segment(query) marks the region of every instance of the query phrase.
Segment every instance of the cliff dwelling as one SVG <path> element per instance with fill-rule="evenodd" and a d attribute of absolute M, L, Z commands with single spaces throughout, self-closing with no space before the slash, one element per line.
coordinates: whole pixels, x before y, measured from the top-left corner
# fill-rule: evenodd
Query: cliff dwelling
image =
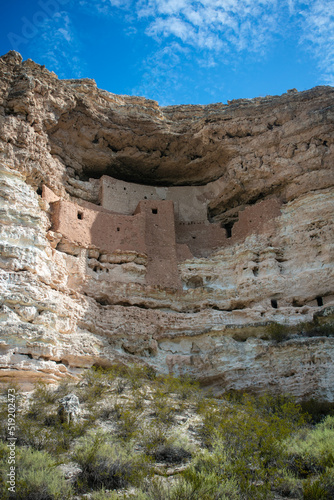
<path fill-rule="evenodd" d="M 1 380 L 58 382 L 67 376 L 78 377 L 86 367 L 141 362 L 161 373 L 186 374 L 219 391 L 240 390 L 287 392 L 299 397 L 316 397 L 334 401 L 334 337 L 333 245 L 334 239 L 333 154 L 334 148 L 333 107 L 334 88 L 319 87 L 306 91 L 205 105 L 159 106 L 157 102 L 134 96 L 119 96 L 98 88 L 92 79 L 61 80 L 41 66 L 12 52 L 0 58 L 1 89 L 0 142 L 0 294 Z"/>
<path fill-rule="evenodd" d="M 270 221 L 280 214 L 280 199 L 274 197 L 250 206 L 239 212 L 237 221 L 233 226 L 226 228 L 220 223 L 209 222 L 207 206 L 214 191 L 214 184 L 203 186 L 189 186 L 159 187 L 135 184 L 104 175 L 100 178 L 99 205 L 85 202 L 78 205 L 74 202 L 58 199 L 47 186 L 43 186 L 43 198 L 51 204 L 52 230 L 60 234 L 68 241 L 87 248 L 96 247 L 101 253 L 110 254 L 120 251 L 131 251 L 143 254 L 147 258 L 145 285 L 182 289 L 182 285 L 178 270 L 178 263 L 194 257 L 206 258 L 216 249 L 242 241 L 250 234 L 271 230 Z"/>

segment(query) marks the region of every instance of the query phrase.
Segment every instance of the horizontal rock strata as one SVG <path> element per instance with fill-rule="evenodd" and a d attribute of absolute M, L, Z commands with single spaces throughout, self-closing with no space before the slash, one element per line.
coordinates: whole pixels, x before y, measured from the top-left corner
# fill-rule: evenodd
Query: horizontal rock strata
<path fill-rule="evenodd" d="M 0 60 L 0 381 L 16 380 L 27 386 L 39 379 L 54 383 L 67 376 L 77 378 L 86 366 L 136 362 L 147 363 L 161 372 L 192 375 L 219 392 L 233 389 L 258 391 L 289 392 L 298 397 L 334 400 L 333 334 L 334 312 L 333 261 L 334 239 L 333 155 L 334 143 L 334 88 L 318 87 L 304 92 L 205 106 L 174 106 L 160 109 L 156 102 L 137 97 L 117 96 L 97 88 L 93 80 L 60 80 L 52 73 L 30 60 L 23 62 L 18 53 L 10 52 Z M 205 238 L 201 224 L 186 230 L 187 206 L 180 219 L 175 218 L 176 272 L 179 285 L 154 282 L 154 247 L 125 246 L 107 247 L 89 233 L 75 239 L 73 225 L 65 229 L 55 224 L 55 209 L 59 203 L 84 214 L 99 211 L 104 221 L 113 211 L 101 203 L 101 177 L 161 188 L 188 186 L 204 204 L 207 219 L 200 222 L 211 230 Z M 213 244 L 213 226 L 225 235 Z M 264 223 L 259 216 L 273 210 Z M 124 213 L 124 218 L 138 216 Z"/>

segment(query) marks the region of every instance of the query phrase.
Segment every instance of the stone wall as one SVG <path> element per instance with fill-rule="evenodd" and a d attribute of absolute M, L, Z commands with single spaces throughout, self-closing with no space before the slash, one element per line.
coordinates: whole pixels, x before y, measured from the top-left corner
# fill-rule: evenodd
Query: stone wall
<path fill-rule="evenodd" d="M 178 271 L 177 262 L 176 243 L 173 201 L 141 201 L 139 204 L 135 214 L 139 213 L 143 215 L 145 222 L 145 241 L 148 260 L 146 279 L 147 284 L 158 286 L 164 286 L 170 288 L 182 288 L 180 277 Z"/>
<path fill-rule="evenodd" d="M 187 245 L 193 256 L 200 257 L 208 257 L 214 249 L 228 245 L 234 244 L 245 239 L 252 234 L 258 234 L 271 233 L 273 229 L 273 220 L 280 215 L 281 201 L 277 198 L 273 198 L 259 202 L 254 205 L 247 206 L 244 210 L 238 212 L 238 219 L 233 226 L 229 230 L 217 223 L 201 222 L 194 221 L 190 222 L 178 221 L 176 224 L 176 238 L 178 243 Z"/>
<path fill-rule="evenodd" d="M 143 185 L 120 180 L 104 175 L 100 181 L 100 202 L 101 206 L 109 210 L 129 215 L 133 213 L 141 200 L 169 200 L 173 202 L 175 215 L 178 220 L 185 221 L 203 221 L 207 220 L 207 207 L 208 199 L 204 194 L 207 189 L 206 186 L 183 186 L 163 187 Z"/>
<path fill-rule="evenodd" d="M 204 222 L 192 222 L 176 222 L 176 237 L 178 243 L 187 245 L 193 256 L 200 257 L 206 257 L 210 255 L 215 248 L 225 246 L 228 242 L 225 229 L 220 226 L 220 224 L 210 224 L 208 221 Z"/>
<path fill-rule="evenodd" d="M 145 223 L 143 215 L 139 213 L 134 216 L 130 216 L 114 214 L 100 211 L 97 206 L 94 210 L 79 206 L 71 202 L 61 200 L 56 202 L 52 203 L 52 226 L 53 230 L 60 233 L 66 238 L 73 242 L 85 247 L 94 246 L 98 247 L 102 252 L 111 253 L 116 250 L 134 250 L 140 252 L 145 252 Z"/>
<path fill-rule="evenodd" d="M 82 206 L 63 200 L 51 201 L 53 230 L 58 232 L 71 241 L 87 247 L 95 246 L 103 252 L 111 253 L 117 250 L 132 251 L 146 253 L 148 257 L 146 284 L 157 285 L 163 283 L 165 287 L 180 288 L 181 284 L 176 263 L 194 257 L 208 257 L 214 250 L 240 241 L 252 234 L 258 234 L 272 231 L 272 220 L 280 214 L 281 203 L 276 197 L 245 208 L 239 214 L 239 218 L 230 231 L 216 223 L 211 224 L 207 221 L 179 221 L 175 215 L 174 204 L 171 200 L 143 200 L 138 203 L 133 215 L 115 214 L 104 208 L 87 202 Z M 43 197 L 48 200 L 53 200 L 57 198 L 48 187 L 43 187 Z M 137 192 L 141 193 L 142 185 Z M 119 206 L 124 209 L 122 202 Z"/>
<path fill-rule="evenodd" d="M 233 242 L 245 239 L 249 235 L 254 233 L 255 234 L 267 232 L 271 232 L 272 228 L 272 221 L 281 214 L 281 202 L 277 197 L 259 202 L 254 205 L 248 206 L 242 211 L 240 211 L 238 220 L 232 228 L 231 237 Z"/>
<path fill-rule="evenodd" d="M 0 304 L 0 381 L 26 383 L 40 380 L 56 382 L 68 376 L 78 377 L 87 366 L 140 362 L 166 373 L 187 374 L 211 385 L 217 391 L 289 392 L 299 398 L 316 398 L 334 402 L 334 340 L 332 336 L 334 320 L 334 217 L 333 176 L 334 130 L 332 109 L 334 88 L 320 87 L 305 92 L 204 106 L 173 106 L 160 108 L 157 103 L 133 96 L 116 96 L 99 89 L 88 80 L 60 81 L 48 70 L 12 52 L 0 59 Z M 148 256 L 123 249 L 113 253 L 89 247 L 93 232 L 83 232 L 87 245 L 75 245 L 50 228 L 49 205 L 60 200 L 74 201 L 72 226 L 58 226 L 70 238 L 80 239 L 73 229 L 86 221 L 89 213 L 83 210 L 84 219 L 75 219 L 78 209 L 94 210 L 92 227 L 96 228 L 100 246 L 113 214 L 144 223 L 139 232 L 145 241 L 146 227 L 141 213 L 112 214 L 120 209 L 99 205 L 99 179 L 104 175 L 157 186 L 193 186 L 191 194 L 209 210 L 210 221 L 223 224 L 228 233 L 219 250 L 205 258 L 193 258 L 187 244 L 175 241 L 183 290 L 147 285 Z M 252 215 L 273 195 L 283 200 L 280 216 L 254 226 Z M 194 203 L 188 200 L 190 213 L 175 207 L 176 223 L 206 221 L 206 216 L 193 215 Z M 270 337 L 270 323 L 284 324 L 287 337 L 279 342 Z M 41 199 L 43 183 L 57 195 Z M 195 224 L 186 226 L 191 240 Z"/>
<path fill-rule="evenodd" d="M 178 273 L 176 247 L 173 202 L 169 201 L 143 201 L 139 203 L 134 214 L 130 216 L 108 213 L 96 205 L 94 209 L 80 206 L 70 202 L 60 200 L 51 203 L 52 209 L 52 230 L 59 233 L 69 241 L 85 247 L 97 247 L 100 252 L 110 254 L 116 251 L 135 251 L 139 253 L 146 253 L 148 260 L 146 278 L 146 285 L 161 286 L 177 289 L 181 287 L 181 281 Z M 45 195 L 51 199 L 50 190 L 45 190 Z"/>

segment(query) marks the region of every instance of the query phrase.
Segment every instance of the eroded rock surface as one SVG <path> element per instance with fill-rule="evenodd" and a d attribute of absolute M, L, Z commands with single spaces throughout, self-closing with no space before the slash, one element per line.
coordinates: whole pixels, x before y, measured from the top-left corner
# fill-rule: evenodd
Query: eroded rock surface
<path fill-rule="evenodd" d="M 77 377 L 83 368 L 96 364 L 106 366 L 114 362 L 142 361 L 164 372 L 189 373 L 220 391 L 232 389 L 287 391 L 299 397 L 334 400 L 334 339 L 329 336 L 333 330 L 334 300 L 333 273 L 333 212 L 334 88 L 318 87 L 308 91 L 207 106 L 174 106 L 160 109 L 156 102 L 137 97 L 119 96 L 97 89 L 93 80 L 59 80 L 53 73 L 29 60 L 24 63 L 18 53 L 11 52 L 0 59 L 0 374 L 3 382 L 14 378 L 26 385 L 37 380 L 56 381 L 67 375 Z M 190 186 L 206 208 L 206 220 L 186 231 L 187 209 L 175 222 L 175 263 L 178 282 L 154 283 L 155 268 L 148 267 L 155 254 L 146 239 L 141 247 L 107 246 L 89 230 L 83 238 L 75 237 L 74 224 L 67 229 L 55 225 L 55 206 L 77 207 L 79 214 L 111 214 L 113 206 L 104 207 L 100 189 L 102 176 L 153 186 L 165 194 L 167 187 Z M 272 326 L 275 322 L 286 325 L 278 343 Z M 213 245 L 213 226 L 222 233 Z M 272 211 L 264 222 L 261 216 Z"/>

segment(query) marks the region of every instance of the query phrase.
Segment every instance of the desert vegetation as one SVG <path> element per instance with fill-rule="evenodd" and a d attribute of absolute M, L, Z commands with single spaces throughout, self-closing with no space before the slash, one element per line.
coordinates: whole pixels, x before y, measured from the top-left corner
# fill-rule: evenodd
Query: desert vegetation
<path fill-rule="evenodd" d="M 1 499 L 60 500 L 89 498 L 93 500 L 121 499 L 156 500 L 217 500 L 298 499 L 317 500 L 334 498 L 334 419 L 332 405 L 322 406 L 313 401 L 298 405 L 290 396 L 255 395 L 232 393 L 216 398 L 191 379 L 156 374 L 152 369 L 135 365 L 125 367 L 117 365 L 108 369 L 94 368 L 87 370 L 79 384 L 64 383 L 54 388 L 39 382 L 32 393 L 21 393 L 17 387 L 16 442 L 16 494 L 9 492 L 7 482 L 9 450 L 7 440 L 7 389 L 3 390 L 1 411 L 0 476 Z M 75 395 L 79 402 L 79 411 L 75 418 L 65 418 L 59 410 L 60 400 L 69 393 Z"/>

